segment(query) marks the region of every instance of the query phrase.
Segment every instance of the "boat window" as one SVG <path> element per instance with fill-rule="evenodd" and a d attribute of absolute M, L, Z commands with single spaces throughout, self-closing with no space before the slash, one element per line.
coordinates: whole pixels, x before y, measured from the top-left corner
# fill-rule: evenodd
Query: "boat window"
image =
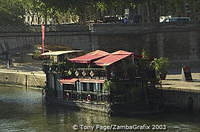
<path fill-rule="evenodd" d="M 96 85 L 94 86 L 96 86 L 95 90 L 97 91 L 95 92 L 102 92 L 102 88 L 103 84 L 101 83 L 96 83 Z"/>
<path fill-rule="evenodd" d="M 98 83 L 95 83 L 94 86 L 94 92 L 97 92 L 98 90 Z"/>
<path fill-rule="evenodd" d="M 82 83 L 82 87 L 83 91 L 87 91 L 87 83 Z"/>
<path fill-rule="evenodd" d="M 102 92 L 103 86 L 103 84 L 101 82 L 99 85 L 99 91 Z"/>
<path fill-rule="evenodd" d="M 76 83 L 77 91 L 81 91 L 81 83 L 79 82 Z"/>
<path fill-rule="evenodd" d="M 89 90 L 93 92 L 94 90 L 94 83 L 89 83 Z"/>

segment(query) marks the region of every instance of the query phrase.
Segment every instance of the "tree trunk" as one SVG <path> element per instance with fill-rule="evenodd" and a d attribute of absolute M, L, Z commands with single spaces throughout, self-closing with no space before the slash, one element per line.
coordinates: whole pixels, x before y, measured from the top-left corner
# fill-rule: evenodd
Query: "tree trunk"
<path fill-rule="evenodd" d="M 47 17 L 48 13 L 47 15 L 47 9 L 45 9 L 45 13 L 44 20 L 45 18 L 44 23 L 46 28 L 47 22 Z"/>
<path fill-rule="evenodd" d="M 148 0 L 145 4 L 146 5 L 146 9 L 147 19 L 147 23 L 151 23 L 150 16 L 150 11 L 151 13 L 150 8 L 150 4 Z"/>
<path fill-rule="evenodd" d="M 81 24 L 85 24 L 85 22 L 86 10 L 85 10 L 83 5 L 80 5 L 78 12 L 79 20 L 80 25 Z"/>

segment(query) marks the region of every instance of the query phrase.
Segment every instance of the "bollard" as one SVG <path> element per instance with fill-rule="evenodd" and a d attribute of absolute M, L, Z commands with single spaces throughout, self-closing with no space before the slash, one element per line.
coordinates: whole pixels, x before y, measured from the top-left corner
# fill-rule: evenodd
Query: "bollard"
<path fill-rule="evenodd" d="M 26 82 L 25 86 L 26 84 L 26 91 L 28 87 L 28 75 L 25 75 L 26 80 L 25 78 Z"/>
<path fill-rule="evenodd" d="M 192 81 L 191 68 L 189 66 L 185 65 L 182 67 L 182 80 L 185 81 Z"/>

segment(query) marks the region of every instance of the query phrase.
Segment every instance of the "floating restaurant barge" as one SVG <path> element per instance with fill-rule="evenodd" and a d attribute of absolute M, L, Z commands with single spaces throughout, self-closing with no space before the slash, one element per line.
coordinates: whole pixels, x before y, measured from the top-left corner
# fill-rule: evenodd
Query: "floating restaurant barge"
<path fill-rule="evenodd" d="M 121 50 L 111 53 L 99 50 L 94 51 L 83 55 L 82 51 L 78 50 L 73 50 L 71 51 L 59 51 L 43 53 L 42 55 L 50 56 L 50 60 L 44 62 L 43 69 L 46 74 L 46 83 L 45 94 L 47 102 L 66 104 L 69 106 L 72 106 L 109 113 L 143 113 L 154 112 L 158 110 L 162 103 L 161 93 L 157 90 L 156 86 L 157 80 L 155 70 L 149 66 L 150 61 L 134 54 L 133 52 L 129 52 Z"/>

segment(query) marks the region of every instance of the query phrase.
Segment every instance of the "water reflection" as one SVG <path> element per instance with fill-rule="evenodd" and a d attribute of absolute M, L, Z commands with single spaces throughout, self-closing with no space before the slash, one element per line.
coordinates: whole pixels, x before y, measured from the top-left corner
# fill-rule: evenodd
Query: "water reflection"
<path fill-rule="evenodd" d="M 166 124 L 169 132 L 173 131 L 177 132 L 182 131 L 188 132 L 189 131 L 200 132 L 200 120 L 199 116 L 195 115 L 187 114 L 183 113 L 177 114 L 170 113 L 163 114 L 149 115 L 129 117 L 110 117 L 103 114 L 99 112 L 93 112 L 81 111 L 77 109 L 73 109 L 66 106 L 60 106 L 44 105 L 42 95 L 40 90 L 26 90 L 25 88 L 21 88 L 12 86 L 10 87 L 2 85 L 0 87 L 0 131 L 5 132 L 15 131 L 44 132 L 71 132 L 73 124 L 94 125 L 98 124 L 102 125 L 117 124 L 117 125 L 150 124 Z"/>

